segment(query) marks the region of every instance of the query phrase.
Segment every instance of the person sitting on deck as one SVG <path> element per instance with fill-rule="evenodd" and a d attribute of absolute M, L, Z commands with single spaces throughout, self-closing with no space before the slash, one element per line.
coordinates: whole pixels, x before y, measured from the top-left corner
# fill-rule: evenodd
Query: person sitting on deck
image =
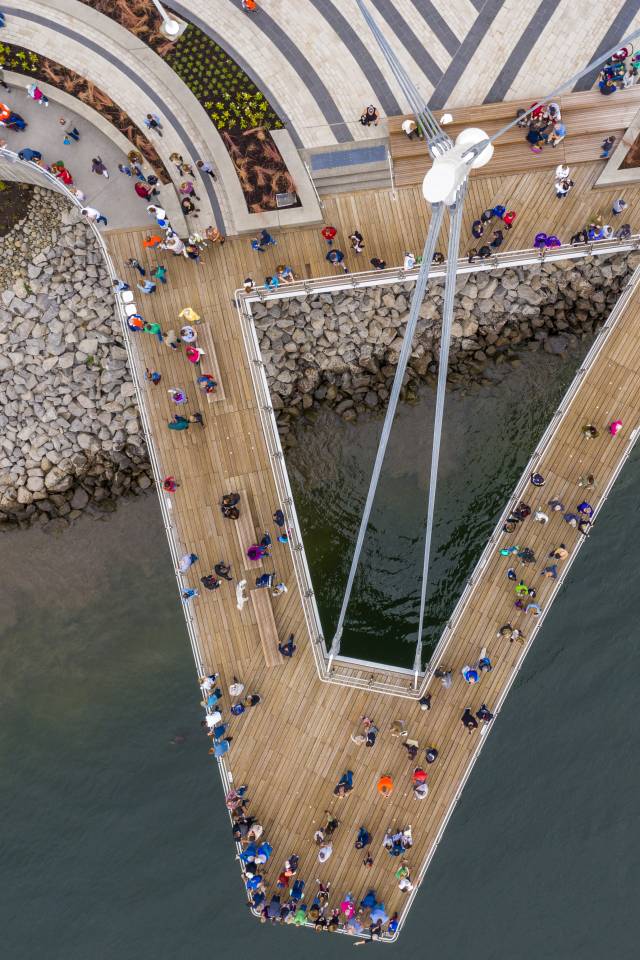
<path fill-rule="evenodd" d="M 270 556 L 269 552 L 266 546 L 261 544 L 253 544 L 246 551 L 248 558 L 253 561 L 257 561 Z"/>
<path fill-rule="evenodd" d="M 256 588 L 270 588 L 272 585 L 274 577 L 274 573 L 266 573 L 255 579 Z"/>
<path fill-rule="evenodd" d="M 353 788 L 353 771 L 347 770 L 341 777 L 333 791 L 336 796 L 343 799 Z"/>
<path fill-rule="evenodd" d="M 197 382 L 202 390 L 203 389 L 206 394 L 211 394 L 215 393 L 217 387 L 217 383 L 212 374 L 208 373 L 197 376 Z"/>
<path fill-rule="evenodd" d="M 279 644 L 278 649 L 281 655 L 287 657 L 292 657 L 295 652 L 297 648 L 294 642 L 294 634 L 291 634 L 285 644 Z"/>

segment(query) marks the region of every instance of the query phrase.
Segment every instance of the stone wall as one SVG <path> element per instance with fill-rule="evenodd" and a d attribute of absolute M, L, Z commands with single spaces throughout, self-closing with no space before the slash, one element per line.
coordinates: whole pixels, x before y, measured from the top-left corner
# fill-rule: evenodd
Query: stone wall
<path fill-rule="evenodd" d="M 51 191 L 35 188 L 26 216 L 0 242 L 1 287 L 0 302 L 0 388 L 3 400 L 0 410 L 0 524 L 26 524 L 35 520 L 61 527 L 87 509 L 99 514 L 114 508 L 115 498 L 129 491 L 137 492 L 150 486 L 149 468 L 119 323 L 114 314 L 112 289 L 93 235 L 66 201 Z"/>
<path fill-rule="evenodd" d="M 253 304 L 253 313 L 280 427 L 285 442 L 291 434 L 291 420 L 318 402 L 330 405 L 347 420 L 355 420 L 360 413 L 378 408 L 387 400 L 401 346 L 413 284 L 333 294 L 326 294 Z M 450 358 L 451 380 L 479 379 L 486 364 L 508 361 L 518 344 L 562 355 L 576 340 L 588 338 L 609 314 L 625 284 L 637 254 L 622 253 L 604 259 L 592 258 L 462 275 L 458 281 Z M 413 399 L 419 381 L 432 381 L 437 372 L 443 287 L 442 281 L 435 281 L 421 308 L 414 347 L 405 379 L 404 399 Z"/>

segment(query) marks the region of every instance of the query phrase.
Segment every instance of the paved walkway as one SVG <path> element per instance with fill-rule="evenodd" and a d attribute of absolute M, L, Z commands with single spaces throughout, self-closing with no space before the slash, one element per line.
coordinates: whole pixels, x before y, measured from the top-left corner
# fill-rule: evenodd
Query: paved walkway
<path fill-rule="evenodd" d="M 543 89 L 551 89 L 640 22 L 639 0 L 604 0 L 598 5 L 577 5 L 565 0 L 453 0 L 442 10 L 431 0 L 371 0 L 378 22 L 410 74 L 434 108 L 514 98 L 533 99 Z M 386 133 L 386 123 L 371 131 L 357 122 L 364 104 L 374 101 L 387 116 L 404 111 L 408 106 L 363 22 L 355 0 L 298 0 L 293 16 L 288 0 L 263 0 L 256 15 L 244 14 L 238 0 L 220 0 L 224 15 L 207 0 L 179 0 L 171 6 L 207 32 L 239 62 L 285 118 L 288 130 L 297 146 L 314 147 L 378 138 Z M 215 184 L 208 176 L 199 182 L 202 213 L 191 229 L 216 221 L 227 232 L 253 228 L 231 160 L 200 105 L 171 69 L 127 30 L 78 0 L 26 0 L 19 6 L 8 5 L 4 38 L 53 57 L 101 86 L 142 127 L 145 113 L 153 106 L 165 121 L 165 135 L 156 145 L 168 169 L 174 170 L 167 157 L 174 149 L 193 161 L 199 156 L 214 160 L 220 176 Z M 121 214 L 136 219 L 135 204 Z M 274 227 L 280 216 L 270 215 L 265 225 Z"/>
<path fill-rule="evenodd" d="M 61 159 L 73 175 L 74 183 L 86 196 L 86 203 L 97 208 L 107 217 L 109 229 L 151 225 L 151 221 L 146 212 L 146 203 L 134 193 L 135 180 L 120 173 L 117 168 L 119 163 L 126 162 L 126 153 L 118 148 L 112 139 L 82 115 L 52 99 L 47 109 L 39 106 L 25 94 L 26 78 L 6 72 L 5 78 L 11 87 L 11 92 L 0 91 L 0 99 L 7 103 L 28 122 L 27 130 L 21 133 L 10 130 L 2 132 L 8 148 L 17 152 L 27 147 L 39 150 L 48 164 Z M 77 127 L 81 135 L 79 143 L 63 144 L 64 128 L 58 121 L 62 117 L 66 118 L 68 128 Z M 91 172 L 91 165 L 93 157 L 101 157 L 109 172 L 109 179 Z M 164 202 L 163 195 L 175 194 L 172 187 L 161 188 L 160 202 Z"/>
<path fill-rule="evenodd" d="M 531 99 L 561 83 L 634 27 L 640 26 L 639 0 L 605 0 L 597 4 L 576 3 L 571 0 L 451 0 L 445 5 L 430 0 L 369 0 L 380 25 L 403 64 L 433 108 L 516 98 Z M 299 142 L 307 148 L 355 139 L 366 139 L 381 133 L 365 129 L 357 122 L 364 105 L 374 101 L 387 116 L 407 111 L 407 104 L 366 29 L 355 0 L 298 0 L 293 14 L 289 0 L 260 0 L 260 9 L 253 17 L 243 13 L 238 0 L 221 0 L 225 15 L 207 0 L 184 0 L 171 6 L 193 18 L 243 64 L 254 80 L 280 106 Z M 587 90 L 595 78 L 590 76 L 579 87 Z"/>

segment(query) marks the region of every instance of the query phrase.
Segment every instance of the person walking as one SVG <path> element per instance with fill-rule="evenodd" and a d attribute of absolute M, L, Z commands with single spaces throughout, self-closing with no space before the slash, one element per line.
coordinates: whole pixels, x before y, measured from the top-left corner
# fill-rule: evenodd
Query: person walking
<path fill-rule="evenodd" d="M 164 284 L 168 283 L 167 282 L 166 277 L 167 271 L 166 267 L 162 265 L 158 265 L 155 270 L 152 274 L 152 277 L 157 280 Z"/>
<path fill-rule="evenodd" d="M 355 228 L 353 232 L 349 237 L 350 242 L 354 253 L 359 254 L 363 252 L 364 248 L 364 242 L 362 234 Z"/>
<path fill-rule="evenodd" d="M 321 234 L 329 246 L 333 246 L 332 245 L 337 233 L 336 228 L 330 225 L 325 225 L 321 230 Z"/>
<path fill-rule="evenodd" d="M 136 284 L 137 288 L 144 294 L 151 294 L 155 292 L 157 288 L 156 283 L 149 279 L 145 279 L 143 284 Z"/>
<path fill-rule="evenodd" d="M 49 103 L 49 99 L 34 81 L 26 86 L 26 95 L 39 105 L 41 106 L 48 107 Z"/>
<path fill-rule="evenodd" d="M 186 180 L 182 181 L 179 187 L 179 191 L 183 197 L 188 198 L 192 197 L 197 200 L 200 200 L 199 196 L 196 194 L 194 185 L 192 181 Z"/>
<path fill-rule="evenodd" d="M 159 137 L 163 136 L 162 130 L 163 128 L 160 118 L 157 114 L 152 113 L 148 113 L 144 121 L 145 126 L 151 131 L 153 131 L 157 133 Z"/>
<path fill-rule="evenodd" d="M 624 199 L 620 198 L 614 201 L 612 207 L 612 211 L 613 215 L 618 215 L 622 214 L 628 205 Z"/>
<path fill-rule="evenodd" d="M 150 334 L 156 335 L 160 343 L 164 342 L 163 341 L 163 337 L 160 325 L 155 322 L 148 322 L 144 324 L 143 331 Z"/>
<path fill-rule="evenodd" d="M 348 268 L 344 262 L 344 253 L 338 249 L 331 249 L 326 256 L 326 260 L 335 266 L 339 266 L 345 273 L 349 273 Z"/>
<path fill-rule="evenodd" d="M 91 222 L 102 223 L 106 226 L 108 223 L 107 218 L 95 208 L 91 207 L 83 207 L 80 212 L 85 218 Z"/>
<path fill-rule="evenodd" d="M 213 180 L 217 179 L 212 163 L 208 161 L 204 161 L 200 159 L 196 161 L 196 166 L 199 171 L 203 173 L 207 173 Z"/>
<path fill-rule="evenodd" d="M 373 268 L 378 270 L 382 270 L 386 269 L 386 261 L 376 257 L 370 258 L 370 263 Z"/>
<path fill-rule="evenodd" d="M 166 476 L 163 481 L 163 491 L 174 494 L 180 486 L 180 483 L 172 476 Z"/>
<path fill-rule="evenodd" d="M 109 178 L 109 174 L 107 169 L 100 157 L 94 157 L 92 161 L 91 169 L 93 173 L 103 176 L 108 179 Z"/>

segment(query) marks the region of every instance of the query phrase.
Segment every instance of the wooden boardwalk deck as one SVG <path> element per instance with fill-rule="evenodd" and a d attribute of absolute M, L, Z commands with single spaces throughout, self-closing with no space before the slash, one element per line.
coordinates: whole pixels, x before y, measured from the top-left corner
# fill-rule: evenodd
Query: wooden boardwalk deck
<path fill-rule="evenodd" d="M 407 699 L 320 682 L 308 637 L 288 546 L 273 542 L 273 566 L 289 592 L 271 600 L 280 640 L 294 632 L 299 649 L 294 657 L 267 668 L 251 602 L 237 610 L 235 584 L 225 583 L 216 592 L 205 591 L 190 603 L 204 665 L 221 673 L 224 719 L 229 717 L 228 687 L 235 675 L 263 701 L 230 721 L 231 750 L 226 759 L 235 784 L 248 783 L 251 806 L 275 851 L 265 871 L 270 893 L 288 855 L 300 855 L 299 877 L 306 880 L 306 902 L 311 904 L 318 877 L 332 885 L 332 907 L 350 890 L 359 901 L 372 886 L 390 914 L 407 908 L 407 895 L 399 891 L 394 873 L 400 863 L 381 848 L 384 832 L 412 825 L 414 844 L 406 856 L 416 880 L 429 855 L 482 739 L 479 730 L 469 735 L 459 720 L 465 707 L 494 706 L 507 688 L 526 647 L 495 638 L 497 629 L 505 621 L 520 626 L 528 637 L 531 618 L 515 611 L 513 586 L 505 577 L 507 561 L 495 554 L 450 639 L 444 658 L 456 672 L 452 689 L 432 685 L 432 709 L 427 713 Z M 252 580 L 261 570 L 246 572 L 232 521 L 222 518 L 218 504 L 223 492 L 244 489 L 257 532 L 268 529 L 275 540 L 272 516 L 278 501 L 236 310 L 232 302 L 233 291 L 245 276 L 269 271 L 278 262 L 290 263 L 302 276 L 326 273 L 325 246 L 317 230 L 290 230 L 277 234 L 278 246 L 261 257 L 250 250 L 246 239 L 207 249 L 202 264 L 142 252 L 140 231 L 110 233 L 107 240 L 118 269 L 132 255 L 149 264 L 166 262 L 170 281 L 153 296 L 139 296 L 138 304 L 146 319 L 158 321 L 164 330 L 179 328 L 178 311 L 189 305 L 200 314 L 216 347 L 219 370 L 201 366 L 224 384 L 225 398 L 209 405 L 195 383 L 196 371 L 183 355 L 144 333 L 132 337 L 137 362 L 162 372 L 160 385 L 144 384 L 144 400 L 162 473 L 175 476 L 182 486 L 171 498 L 171 511 L 181 552 L 195 552 L 200 560 L 182 578 L 185 585 L 196 586 L 220 559 L 232 564 L 232 576 Z M 595 507 L 622 460 L 640 416 L 640 297 L 634 297 L 583 381 L 538 468 L 548 478 L 544 488 L 528 487 L 525 498 L 534 510 L 556 495 L 572 510 L 582 498 L 577 476 L 593 471 L 598 484 L 589 498 Z M 581 166 L 575 178 L 580 186 L 559 206 L 546 173 L 472 182 L 467 215 L 509 196 L 520 215 L 522 231 L 512 230 L 506 242 L 513 247 L 527 246 L 522 237 L 548 225 L 558 232 L 558 211 L 562 213 L 562 234 L 575 231 L 594 210 L 606 211 L 616 192 L 589 194 L 588 187 L 601 168 L 598 163 Z M 341 196 L 327 203 L 327 217 L 343 236 L 359 225 L 367 242 L 367 253 L 398 264 L 405 249 L 422 247 L 427 217 L 416 189 L 400 190 L 397 202 L 386 194 Z M 539 562 L 522 570 L 538 590 L 538 602 L 546 609 L 558 584 L 539 577 L 547 553 L 562 540 L 573 553 L 580 537 L 557 513 L 545 527 L 527 519 L 517 539 L 534 550 Z M 403 720 L 420 746 L 419 763 L 427 746 L 436 746 L 440 755 L 430 770 L 430 793 L 425 801 L 414 800 L 411 787 L 412 762 L 389 728 L 393 720 Z M 323 821 L 327 809 L 342 821 L 333 838 L 333 856 L 320 866 L 312 834 Z M 458 673 L 486 645 L 494 667 L 477 688 L 468 687 Z M 202 411 L 205 423 L 177 433 L 166 428 L 172 413 Z M 366 714 L 381 728 L 372 750 L 351 741 Z M 366 868 L 353 844 L 361 824 L 373 835 L 373 867 Z M 333 788 L 345 770 L 354 770 L 354 790 L 345 800 L 334 797 Z M 396 788 L 388 800 L 376 793 L 376 782 L 382 773 L 392 774 Z M 187 388 L 189 405 L 175 408 L 166 392 L 169 387 Z M 625 422 L 622 435 L 614 439 L 606 435 L 606 422 L 619 416 Z M 588 420 L 596 423 L 602 436 L 586 441 L 579 428 Z"/>
<path fill-rule="evenodd" d="M 527 130 L 514 126 L 495 143 L 495 153 L 489 165 L 472 172 L 472 180 L 495 176 L 500 173 L 507 175 L 530 169 L 549 168 L 550 177 L 556 165 L 563 163 L 571 165 L 599 157 L 601 144 L 605 137 L 614 135 L 617 145 L 640 109 L 640 87 L 631 87 L 619 97 L 603 97 L 598 90 L 568 94 L 557 98 L 567 132 L 565 138 L 554 148 L 548 145 L 540 154 L 534 154 L 525 138 Z M 389 118 L 390 145 L 396 180 L 398 186 L 419 185 L 431 164 L 428 152 L 423 142 L 407 138 L 400 127 L 405 116 Z M 491 136 L 515 118 L 518 108 L 529 108 L 529 101 L 506 101 L 499 103 L 478 105 L 454 110 L 452 123 L 445 129 L 453 141 L 463 129 L 470 126 L 479 127 Z"/>

